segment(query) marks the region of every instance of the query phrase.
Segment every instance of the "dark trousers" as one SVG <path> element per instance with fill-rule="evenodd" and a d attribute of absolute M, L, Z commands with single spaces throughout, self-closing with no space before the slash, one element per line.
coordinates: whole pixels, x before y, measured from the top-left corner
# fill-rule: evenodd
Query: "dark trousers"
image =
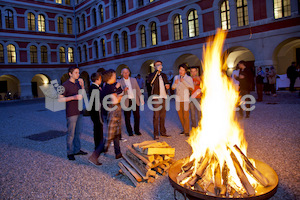
<path fill-rule="evenodd" d="M 241 98 L 245 95 L 250 94 L 250 91 L 245 90 L 241 90 L 240 93 L 240 98 Z M 243 116 L 243 109 L 240 104 L 239 108 L 239 112 L 240 116 Z M 246 116 L 250 116 L 250 111 L 246 111 Z M 246 104 L 246 108 L 250 109 L 248 108 L 250 108 L 250 104 Z"/>
<path fill-rule="evenodd" d="M 256 86 L 257 93 L 258 97 L 258 101 L 262 101 L 263 99 L 263 86 L 265 86 L 261 83 L 257 83 Z"/>
<path fill-rule="evenodd" d="M 120 154 L 121 153 L 120 146 L 120 142 L 119 142 L 121 138 L 121 135 L 118 135 L 116 136 L 111 140 L 108 140 L 107 145 L 107 149 L 108 149 L 111 143 L 111 141 L 113 141 L 114 145 L 114 151 L 116 156 Z"/>
<path fill-rule="evenodd" d="M 95 156 L 98 158 L 103 151 L 104 153 L 105 148 L 105 144 L 106 140 L 104 139 L 102 140 L 101 141 L 97 147 L 94 152 Z"/>
<path fill-rule="evenodd" d="M 99 114 L 98 113 L 94 115 L 91 115 L 91 119 L 92 119 L 94 126 L 93 125 L 94 134 L 94 138 L 95 150 L 99 145 L 100 143 L 103 139 L 103 124 L 101 123 Z"/>
<path fill-rule="evenodd" d="M 290 81 L 290 85 L 289 90 L 291 91 L 295 91 L 294 87 L 296 79 L 292 79 L 291 77 Z"/>
<path fill-rule="evenodd" d="M 157 111 L 154 111 L 153 116 L 154 136 L 158 136 L 159 135 L 158 128 L 158 124 L 160 128 L 160 134 L 162 135 L 166 135 L 165 121 L 166 113 L 166 100 L 164 99 L 162 99 L 162 103 L 160 104 L 153 104 L 153 108 L 157 108 L 161 106 L 161 109 Z M 153 99 L 154 102 L 159 100 L 157 99 Z"/>
<path fill-rule="evenodd" d="M 272 94 L 276 94 L 276 88 L 275 84 L 270 84 L 271 95 Z"/>
<path fill-rule="evenodd" d="M 125 122 L 127 131 L 129 135 L 132 135 L 133 133 L 130 121 L 131 113 L 132 112 L 133 112 L 134 118 L 134 131 L 136 134 L 139 133 L 140 123 L 140 115 L 139 106 L 136 105 L 136 110 L 134 111 L 124 111 Z M 129 99 L 129 108 L 132 104 L 132 100 Z"/>

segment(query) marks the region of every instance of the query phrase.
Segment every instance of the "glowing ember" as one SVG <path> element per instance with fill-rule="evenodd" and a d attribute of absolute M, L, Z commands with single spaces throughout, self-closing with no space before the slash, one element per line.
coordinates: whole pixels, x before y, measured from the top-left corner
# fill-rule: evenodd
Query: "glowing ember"
<path fill-rule="evenodd" d="M 249 166 L 253 166 L 246 157 L 242 155 L 239 149 L 246 155 L 247 145 L 243 132 L 235 118 L 235 108 L 239 100 L 239 95 L 230 79 L 222 72 L 226 67 L 223 62 L 222 57 L 223 46 L 226 36 L 224 31 L 219 30 L 214 38 L 210 38 L 203 50 L 203 68 L 202 87 L 203 95 L 201 101 L 202 118 L 198 127 L 191 131 L 191 135 L 188 141 L 192 148 L 193 152 L 188 161 L 183 165 L 182 170 L 177 179 L 179 185 L 184 185 L 188 184 L 193 190 L 196 182 L 200 184 L 205 192 L 209 187 L 213 187 L 215 195 L 224 195 L 234 191 L 241 195 L 246 194 L 250 196 L 255 194 L 255 189 L 258 183 L 252 176 L 254 175 L 249 172 Z M 265 184 L 267 186 L 267 179 Z"/>

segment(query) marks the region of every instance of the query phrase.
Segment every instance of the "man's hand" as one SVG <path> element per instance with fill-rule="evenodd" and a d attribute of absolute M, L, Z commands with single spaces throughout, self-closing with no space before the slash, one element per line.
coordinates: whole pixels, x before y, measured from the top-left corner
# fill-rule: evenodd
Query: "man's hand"
<path fill-rule="evenodd" d="M 171 87 L 169 86 L 171 85 L 167 84 L 165 86 L 167 90 Z"/>
<path fill-rule="evenodd" d="M 118 88 L 122 85 L 118 82 L 117 81 L 116 88 Z"/>
<path fill-rule="evenodd" d="M 178 84 L 179 83 L 179 79 L 176 79 L 175 82 L 175 84 Z"/>
<path fill-rule="evenodd" d="M 83 98 L 83 97 L 80 93 L 79 95 L 75 95 L 74 98 L 74 100 L 82 100 Z"/>
<path fill-rule="evenodd" d="M 78 81 L 82 89 L 84 89 L 84 82 L 82 78 L 79 78 Z"/>
<path fill-rule="evenodd" d="M 124 88 L 124 92 L 128 91 L 129 89 L 130 88 L 126 87 Z"/>
<path fill-rule="evenodd" d="M 240 80 L 241 79 L 244 79 L 246 77 L 243 75 L 239 75 Z"/>

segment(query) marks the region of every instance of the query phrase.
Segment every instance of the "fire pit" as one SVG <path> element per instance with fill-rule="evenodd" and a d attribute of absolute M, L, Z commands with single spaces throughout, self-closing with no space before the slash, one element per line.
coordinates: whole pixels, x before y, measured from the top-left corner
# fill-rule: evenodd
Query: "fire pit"
<path fill-rule="evenodd" d="M 201 106 L 202 117 L 198 127 L 192 129 L 188 142 L 192 148 L 192 153 L 190 157 L 178 161 L 171 166 L 169 170 L 169 179 L 174 189 L 174 194 L 176 199 L 176 191 L 180 192 L 190 199 L 267 199 L 274 195 L 277 190 L 278 182 L 278 178 L 275 172 L 271 167 L 264 163 L 247 157 L 247 144 L 243 129 L 241 128 L 236 116 L 235 107 L 240 104 L 239 109 L 250 109 L 245 107 L 238 92 L 231 79 L 229 79 L 224 71 L 227 67 L 225 63 L 222 59 L 222 53 L 226 35 L 224 31 L 219 30 L 215 37 L 209 39 L 203 50 L 203 58 L 202 91 Z M 243 71 L 245 66 L 241 64 L 240 69 L 239 82 L 251 81 Z"/>

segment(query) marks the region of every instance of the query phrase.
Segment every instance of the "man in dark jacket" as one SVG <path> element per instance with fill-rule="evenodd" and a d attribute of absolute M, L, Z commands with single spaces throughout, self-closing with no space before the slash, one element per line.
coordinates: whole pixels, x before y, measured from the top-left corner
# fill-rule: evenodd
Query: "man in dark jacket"
<path fill-rule="evenodd" d="M 253 74 L 250 68 L 248 67 L 246 67 L 246 62 L 242 60 L 238 64 L 240 71 L 239 76 L 235 76 L 235 79 L 239 81 L 240 85 L 239 92 L 240 90 L 240 97 L 242 97 L 245 95 L 250 94 L 250 90 L 251 90 L 253 77 L 252 74 Z M 241 117 L 243 117 L 243 110 L 240 105 L 239 108 L 239 112 Z M 249 118 L 250 116 L 250 111 L 246 111 L 246 118 Z M 246 104 L 246 106 L 249 110 L 250 107 L 250 104 Z"/>
<path fill-rule="evenodd" d="M 95 150 L 97 147 L 103 139 L 103 124 L 101 114 L 100 95 L 100 89 L 99 85 L 101 84 L 101 77 L 99 73 L 94 73 L 91 75 L 91 79 L 92 83 L 89 89 L 89 95 L 90 99 L 91 97 L 93 98 L 92 94 L 95 89 L 96 91 L 96 95 L 99 94 L 99 99 L 95 98 L 94 97 L 93 102 L 94 100 L 92 108 L 90 112 L 90 115 L 94 125 L 94 138 Z M 96 100 L 99 100 L 99 102 L 98 102 L 100 106 L 99 108 L 96 108 Z"/>
<path fill-rule="evenodd" d="M 166 137 L 170 137 L 170 136 L 166 134 L 165 123 L 166 111 L 166 107 L 167 91 L 170 87 L 167 76 L 163 73 L 161 72 L 163 67 L 161 61 L 157 61 L 154 63 L 155 71 L 149 75 L 148 80 L 152 88 L 151 93 L 153 101 L 157 103 L 153 105 L 154 111 L 153 118 L 154 134 L 153 132 L 154 138 L 155 140 L 159 139 L 158 136 L 159 135 L 158 130 L 158 124 L 159 122 L 160 132 L 161 136 Z M 157 109 L 158 107 L 162 108 L 158 110 Z"/>
<path fill-rule="evenodd" d="M 296 67 L 296 62 L 292 62 L 291 66 L 288 67 L 287 72 L 287 76 L 290 80 L 290 85 L 289 89 L 291 92 L 295 91 L 294 87 L 296 79 L 297 79 L 298 75 L 298 73 Z"/>

